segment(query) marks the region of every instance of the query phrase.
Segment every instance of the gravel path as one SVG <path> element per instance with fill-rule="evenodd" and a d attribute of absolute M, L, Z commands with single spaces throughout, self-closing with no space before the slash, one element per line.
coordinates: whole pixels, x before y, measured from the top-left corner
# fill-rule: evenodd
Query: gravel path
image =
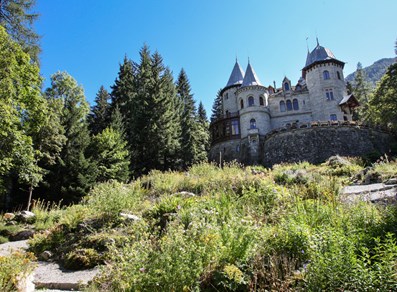
<path fill-rule="evenodd" d="M 37 289 L 44 289 L 72 290 L 76 291 L 83 285 L 85 285 L 95 277 L 99 272 L 98 268 L 80 271 L 69 271 L 61 268 L 58 264 L 51 262 L 43 262 L 39 261 L 37 267 L 34 272 L 34 278 L 33 282 Z M 27 239 L 22 241 L 9 242 L 4 244 L 0 244 L 0 256 L 8 256 L 14 250 L 25 250 L 28 248 Z M 55 291 L 53 290 L 46 290 L 49 291 Z M 42 291 L 47 291 L 45 290 L 39 290 Z"/>

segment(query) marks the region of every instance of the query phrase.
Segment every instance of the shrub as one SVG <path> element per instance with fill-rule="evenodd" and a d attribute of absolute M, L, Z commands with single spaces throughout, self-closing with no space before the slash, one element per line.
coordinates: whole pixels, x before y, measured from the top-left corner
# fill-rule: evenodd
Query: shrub
<path fill-rule="evenodd" d="M 67 254 L 66 255 L 63 261 L 65 268 L 73 270 L 79 270 L 92 268 L 101 263 L 101 257 L 95 249 L 89 248 L 85 248 L 87 249 L 76 249 L 71 251 Z"/>
<path fill-rule="evenodd" d="M 0 256 L 0 287 L 1 291 L 16 291 L 18 287 L 18 282 L 29 276 L 33 271 L 36 265 L 32 262 L 36 259 L 31 253 L 15 252 L 8 257 Z"/>

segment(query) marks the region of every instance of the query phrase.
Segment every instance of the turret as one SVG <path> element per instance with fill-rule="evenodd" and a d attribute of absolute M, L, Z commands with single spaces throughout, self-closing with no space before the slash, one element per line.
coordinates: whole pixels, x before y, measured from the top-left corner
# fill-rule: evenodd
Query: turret
<path fill-rule="evenodd" d="M 238 108 L 237 99 L 235 95 L 236 89 L 240 87 L 243 82 L 244 77 L 244 73 L 236 58 L 236 61 L 228 81 L 225 87 L 221 90 L 223 109 L 223 114 L 226 116 L 237 112 Z"/>
<path fill-rule="evenodd" d="M 302 70 L 302 75 L 305 79 L 310 95 L 310 99 L 312 110 L 312 120 L 344 120 L 344 115 L 339 104 L 346 95 L 346 88 L 343 74 L 344 62 L 337 59 L 329 49 L 322 46 L 321 47 L 317 41 L 317 45 L 312 52 L 308 53 L 305 66 Z"/>

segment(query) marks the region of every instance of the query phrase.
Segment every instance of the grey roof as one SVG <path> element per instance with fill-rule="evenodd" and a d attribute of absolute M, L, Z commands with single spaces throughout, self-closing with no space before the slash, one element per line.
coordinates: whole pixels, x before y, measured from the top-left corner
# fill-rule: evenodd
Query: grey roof
<path fill-rule="evenodd" d="M 229 79 L 227 83 L 226 87 L 234 85 L 238 85 L 243 83 L 244 73 L 241 68 L 237 60 L 236 61 L 236 62 L 233 69 Z"/>
<path fill-rule="evenodd" d="M 258 85 L 262 86 L 261 82 L 260 81 L 250 63 L 249 62 L 247 68 L 242 85 L 243 86 Z"/>
<path fill-rule="evenodd" d="M 343 98 L 339 104 L 340 105 L 342 105 L 348 103 L 349 101 L 353 103 L 357 103 L 358 106 L 359 104 L 357 100 L 353 94 L 349 94 L 351 95 L 343 96 Z"/>
<path fill-rule="evenodd" d="M 316 62 L 328 60 L 337 60 L 331 51 L 327 48 L 325 48 L 317 44 L 317 45 L 311 53 L 308 52 L 308 53 L 305 66 L 306 67 Z"/>

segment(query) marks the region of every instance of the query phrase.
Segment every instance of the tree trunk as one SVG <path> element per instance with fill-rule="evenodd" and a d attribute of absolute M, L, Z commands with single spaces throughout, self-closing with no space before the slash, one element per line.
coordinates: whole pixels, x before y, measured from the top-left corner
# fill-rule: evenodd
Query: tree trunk
<path fill-rule="evenodd" d="M 27 208 L 27 211 L 30 211 L 31 200 L 32 198 L 33 187 L 31 184 L 29 187 L 29 196 Z"/>

